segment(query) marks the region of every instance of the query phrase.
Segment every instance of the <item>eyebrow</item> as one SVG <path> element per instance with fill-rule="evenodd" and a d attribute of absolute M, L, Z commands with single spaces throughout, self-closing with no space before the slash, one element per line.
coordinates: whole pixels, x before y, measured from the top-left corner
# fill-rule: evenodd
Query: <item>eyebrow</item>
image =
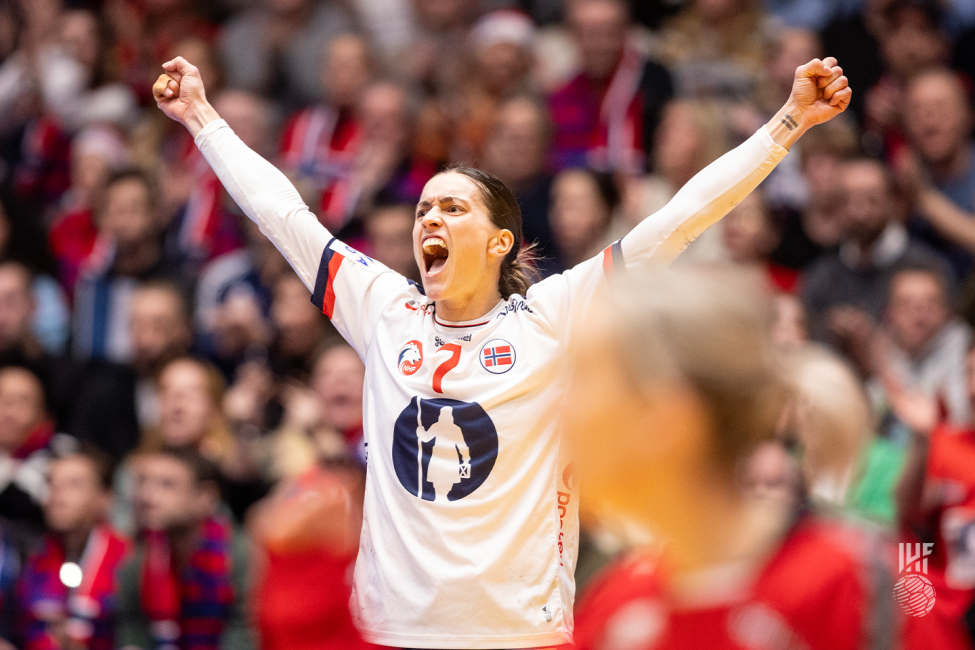
<path fill-rule="evenodd" d="M 469 202 L 460 198 L 449 195 L 441 197 L 435 197 L 431 200 L 422 200 L 418 202 L 417 207 L 429 207 L 436 203 L 458 202 L 467 204 Z"/>

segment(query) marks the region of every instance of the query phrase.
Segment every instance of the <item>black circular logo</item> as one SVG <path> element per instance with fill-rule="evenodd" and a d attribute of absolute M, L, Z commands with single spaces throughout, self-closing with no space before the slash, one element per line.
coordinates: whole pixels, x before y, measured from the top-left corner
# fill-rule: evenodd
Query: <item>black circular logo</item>
<path fill-rule="evenodd" d="M 497 459 L 498 449 L 497 431 L 491 419 L 479 404 L 447 399 L 421 399 L 415 396 L 395 421 L 392 455 L 396 474 L 403 487 L 412 494 L 428 501 L 461 499 L 473 493 L 489 476 Z"/>

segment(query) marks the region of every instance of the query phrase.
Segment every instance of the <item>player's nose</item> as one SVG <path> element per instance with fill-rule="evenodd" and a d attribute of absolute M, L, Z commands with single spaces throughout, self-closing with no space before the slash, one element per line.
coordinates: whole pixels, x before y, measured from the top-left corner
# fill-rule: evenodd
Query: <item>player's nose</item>
<path fill-rule="evenodd" d="M 432 228 L 438 228 L 444 224 L 438 209 L 431 209 L 421 220 L 421 224 L 425 229 Z"/>

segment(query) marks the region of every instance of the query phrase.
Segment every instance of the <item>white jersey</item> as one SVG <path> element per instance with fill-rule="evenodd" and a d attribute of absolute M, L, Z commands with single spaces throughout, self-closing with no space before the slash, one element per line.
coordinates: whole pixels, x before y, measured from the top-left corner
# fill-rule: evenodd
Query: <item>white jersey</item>
<path fill-rule="evenodd" d="M 332 237 L 306 207 L 285 177 L 243 144 L 222 120 L 206 125 L 196 142 L 232 196 L 286 257 L 313 294 L 313 299 L 365 362 L 364 435 L 368 450 L 363 529 L 354 577 L 353 612 L 366 639 L 382 645 L 428 648 L 508 648 L 553 645 L 571 640 L 578 519 L 572 473 L 561 448 L 556 415 L 566 378 L 559 366 L 598 285 L 611 273 L 654 260 L 670 261 L 697 235 L 750 193 L 785 154 L 764 129 L 696 177 L 669 204 L 599 256 L 503 301 L 481 318 L 461 323 L 443 321 L 419 286 Z"/>

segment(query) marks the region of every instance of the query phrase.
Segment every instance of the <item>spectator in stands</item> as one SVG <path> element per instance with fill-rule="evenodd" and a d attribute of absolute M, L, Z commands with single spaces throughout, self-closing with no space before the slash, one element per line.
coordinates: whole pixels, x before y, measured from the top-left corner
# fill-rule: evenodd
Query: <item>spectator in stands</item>
<path fill-rule="evenodd" d="M 272 349 L 272 362 L 277 376 L 307 379 L 311 372 L 312 356 L 329 334 L 336 335 L 334 329 L 320 311 L 308 299 L 308 290 L 297 275 L 289 273 L 281 277 L 275 285 L 271 310 L 273 326 L 277 335 Z"/>
<path fill-rule="evenodd" d="M 354 350 L 342 341 L 325 347 L 315 359 L 313 375 L 308 385 L 293 384 L 282 386 L 282 427 L 272 436 L 268 473 L 275 478 L 294 478 L 309 470 L 319 458 L 338 457 L 352 457 L 365 464 L 366 451 L 362 433 L 362 410 L 364 365 Z"/>
<path fill-rule="evenodd" d="M 559 170 L 571 167 L 589 166 L 600 171 L 636 174 L 645 171 L 647 154 L 653 150 L 653 136 L 663 107 L 673 94 L 670 77 L 666 69 L 656 63 L 648 61 L 628 42 L 629 17 L 627 4 L 620 0 L 580 0 L 569 5 L 567 19 L 581 55 L 582 72 L 550 97 L 549 106 L 555 127 L 551 153 L 552 166 Z"/>
<path fill-rule="evenodd" d="M 379 80 L 369 85 L 363 93 L 357 109 L 358 118 L 361 125 L 361 142 L 352 173 L 351 186 L 355 201 L 350 203 L 350 213 L 359 216 L 368 212 L 373 205 L 384 200 L 404 201 L 414 203 L 418 200 L 424 183 L 437 166 L 422 153 L 423 146 L 418 142 L 414 123 L 416 111 L 408 89 L 402 85 L 385 80 Z"/>
<path fill-rule="evenodd" d="M 356 34 L 345 34 L 335 38 L 329 43 L 321 76 L 324 93 L 323 101 L 292 116 L 284 131 L 280 152 L 284 168 L 297 178 L 306 182 L 320 195 L 310 207 L 331 231 L 338 232 L 352 215 L 356 198 L 350 185 L 352 172 L 362 139 L 361 125 L 356 113 L 356 108 L 375 71 L 374 57 L 366 40 Z"/>
<path fill-rule="evenodd" d="M 375 206 L 365 218 L 364 223 L 368 254 L 391 269 L 419 283 L 420 277 L 413 251 L 412 240 L 412 232 L 415 219 L 415 204 L 392 202 Z"/>
<path fill-rule="evenodd" d="M 81 447 L 76 451 L 51 460 L 48 470 L 48 496 L 43 508 L 48 530 L 40 549 L 30 556 L 21 574 L 18 589 L 19 606 L 23 617 L 24 650 L 49 650 L 53 648 L 83 648 L 87 650 L 112 650 L 116 649 L 116 614 L 118 606 L 115 589 L 117 573 L 128 551 L 128 543 L 105 522 L 112 499 L 112 460 L 94 447 Z"/>
<path fill-rule="evenodd" d="M 971 421 L 971 410 L 966 385 L 965 357 L 972 341 L 971 328 L 952 313 L 948 282 L 940 267 L 908 266 L 898 271 L 891 279 L 884 321 L 889 344 L 881 347 L 878 370 L 886 375 L 893 373 L 899 384 L 909 390 L 932 396 L 939 400 L 949 422 L 959 426 Z M 882 381 L 875 377 L 872 388 L 887 407 Z M 905 431 L 897 437 L 903 441 Z"/>
<path fill-rule="evenodd" d="M 162 236 L 163 229 L 156 211 L 156 192 L 148 176 L 136 170 L 126 170 L 115 175 L 106 183 L 104 204 L 96 218 L 100 241 L 86 261 L 75 291 L 74 352 L 78 358 L 105 358 L 117 361 L 131 360 L 131 343 L 128 325 L 128 307 L 135 281 L 162 278 L 183 282 L 181 259 L 166 249 Z"/>
<path fill-rule="evenodd" d="M 971 140 L 972 115 L 967 92 L 960 78 L 945 69 L 918 74 L 907 86 L 908 108 L 904 121 L 911 147 L 895 163 L 901 180 L 916 199 L 915 209 L 922 220 L 921 234 L 948 254 L 959 277 L 964 278 L 970 270 L 975 254 L 975 152 Z"/>
<path fill-rule="evenodd" d="M 191 357 L 180 357 L 169 362 L 160 370 L 158 379 L 159 423 L 158 429 L 145 432 L 143 439 L 143 449 L 154 450 L 166 447 L 185 447 L 193 449 L 215 464 L 225 479 L 230 480 L 242 476 L 246 471 L 239 466 L 239 449 L 223 412 L 223 404 L 225 385 L 218 371 L 208 364 Z"/>
<path fill-rule="evenodd" d="M 612 230 L 613 221 L 620 203 L 620 197 L 613 180 L 609 175 L 584 169 L 572 169 L 561 172 L 555 179 L 552 188 L 552 202 L 549 215 L 550 226 L 558 254 L 553 267 L 546 269 L 553 262 L 543 262 L 543 270 L 558 272 L 572 267 L 596 255 L 616 239 Z"/>
<path fill-rule="evenodd" d="M 165 281 L 148 281 L 138 286 L 133 292 L 130 305 L 130 327 L 132 346 L 132 365 L 137 375 L 137 405 L 140 427 L 144 430 L 158 426 L 158 408 L 156 379 L 158 374 L 169 361 L 187 354 L 192 343 L 193 335 L 186 299 L 178 286 Z"/>
<path fill-rule="evenodd" d="M 662 35 L 662 60 L 673 72 L 679 93 L 684 96 L 708 95 L 740 100 L 754 98 L 768 44 L 767 28 L 761 2 L 757 0 L 694 0 L 683 5 L 682 11 L 665 24 Z"/>
<path fill-rule="evenodd" d="M 770 288 L 777 291 L 791 293 L 797 289 L 799 276 L 797 271 L 779 265 L 770 260 L 770 255 L 779 241 L 780 234 L 773 221 L 764 194 L 760 191 L 755 191 L 748 196 L 725 217 L 722 231 L 724 248 L 729 261 L 735 265 L 756 270 L 768 281 Z"/>
<path fill-rule="evenodd" d="M 47 411 L 42 383 L 36 375 L 22 367 L 10 366 L 0 370 L 0 516 L 28 527 L 41 525 L 43 521 L 41 506 L 48 494 L 46 475 L 50 459 L 55 451 L 64 451 L 74 445 L 74 439 L 62 434 L 56 434 L 54 423 Z"/>
<path fill-rule="evenodd" d="M 863 374 L 868 374 L 870 337 L 874 326 L 882 314 L 888 294 L 890 279 L 904 265 L 926 264 L 944 269 L 945 277 L 951 277 L 951 270 L 941 256 L 911 239 L 899 218 L 902 210 L 896 199 L 889 171 L 881 162 L 867 159 L 855 159 L 843 164 L 840 171 L 844 200 L 842 214 L 844 235 L 839 250 L 821 258 L 808 269 L 803 290 L 803 298 L 810 314 L 812 335 L 815 339 L 830 343 L 849 356 Z"/>
<path fill-rule="evenodd" d="M 218 40 L 228 87 L 257 93 L 268 97 L 275 96 L 289 112 L 321 99 L 322 57 L 329 42 L 337 36 L 352 31 L 354 26 L 348 12 L 337 2 L 318 3 L 311 0 L 264 0 L 259 4 L 234 16 L 226 24 Z"/>
<path fill-rule="evenodd" d="M 133 554 L 120 571 L 118 589 L 119 608 L 116 647 L 148 649 L 163 647 L 190 647 L 202 650 L 245 650 L 255 647 L 248 625 L 247 608 L 250 562 L 245 540 L 222 513 L 217 469 L 194 450 L 164 448 L 157 451 L 140 453 L 135 460 L 135 499 L 137 520 L 141 535 Z"/>
<path fill-rule="evenodd" d="M 49 247 L 58 264 L 58 271 L 61 282 L 65 289 L 72 293 L 83 262 L 91 253 L 97 234 L 93 213 L 97 205 L 101 202 L 104 185 L 110 176 L 124 168 L 131 161 L 127 145 L 121 135 L 115 130 L 100 126 L 93 126 L 82 131 L 72 140 L 71 155 L 71 185 L 66 194 L 63 208 L 49 231 Z"/>
<path fill-rule="evenodd" d="M 454 156 L 456 160 L 480 162 L 480 155 L 501 104 L 519 94 L 526 94 L 535 91 L 530 74 L 534 61 L 533 47 L 536 27 L 528 16 L 520 12 L 508 10 L 500 10 L 485 15 L 473 26 L 470 35 L 471 60 L 469 73 L 465 75 L 461 102 L 452 98 L 445 103 L 447 112 L 455 123 Z"/>
<path fill-rule="evenodd" d="M 916 112 L 917 106 L 910 105 L 913 99 L 905 96 L 904 92 L 911 78 L 948 64 L 949 52 L 947 39 L 941 28 L 942 9 L 935 2 L 918 2 L 911 0 L 893 0 L 884 11 L 884 29 L 880 32 L 881 52 L 885 65 L 885 73 L 872 88 L 864 88 L 865 102 L 864 128 L 867 133 L 865 141 L 873 148 L 872 154 L 884 152 L 895 154 L 904 141 L 903 127 L 909 123 L 909 117 L 902 112 Z"/>
<path fill-rule="evenodd" d="M 855 156 L 858 146 L 856 128 L 849 123 L 835 120 L 811 131 L 798 152 L 802 177 L 803 205 L 795 210 L 787 208 L 780 210 L 777 216 L 782 235 L 779 245 L 772 257 L 777 263 L 792 269 L 805 270 L 814 260 L 835 249 L 842 235 L 842 206 L 844 199 L 842 172 L 844 162 Z"/>
<path fill-rule="evenodd" d="M 487 136 L 482 157 L 483 168 L 501 179 L 513 192 L 521 208 L 523 221 L 523 233 L 526 241 L 537 243 L 539 257 L 555 258 L 556 253 L 548 220 L 553 176 L 546 170 L 547 154 L 552 133 L 552 125 L 545 107 L 530 97 L 522 96 L 507 101 L 498 108 L 494 123 Z"/>

